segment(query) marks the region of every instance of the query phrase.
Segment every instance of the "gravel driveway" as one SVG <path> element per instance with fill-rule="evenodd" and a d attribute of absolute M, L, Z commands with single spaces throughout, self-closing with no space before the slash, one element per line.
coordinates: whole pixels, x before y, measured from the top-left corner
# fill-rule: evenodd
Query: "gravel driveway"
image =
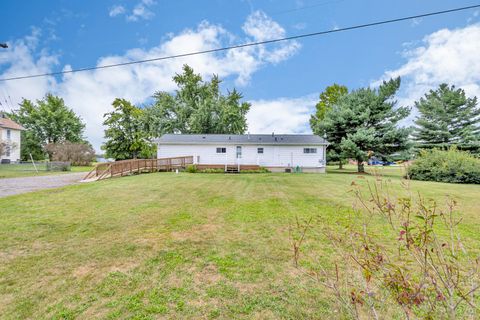
<path fill-rule="evenodd" d="M 51 188 L 55 188 L 78 183 L 87 174 L 84 172 L 77 173 L 73 173 L 57 175 L 36 176 L 32 177 L 8 178 L 0 179 L 0 198 L 12 195 Z"/>

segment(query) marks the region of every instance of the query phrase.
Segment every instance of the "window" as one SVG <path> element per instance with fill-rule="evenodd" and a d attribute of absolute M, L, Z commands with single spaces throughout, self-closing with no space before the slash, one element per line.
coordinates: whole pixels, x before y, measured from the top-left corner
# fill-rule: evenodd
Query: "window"
<path fill-rule="evenodd" d="M 303 153 L 306 154 L 313 154 L 317 153 L 317 148 L 304 148 L 304 149 Z"/>
<path fill-rule="evenodd" d="M 10 157 L 11 154 L 10 145 L 7 145 L 5 155 L 7 156 L 5 157 Z"/>
<path fill-rule="evenodd" d="M 7 139 L 10 140 L 11 138 L 11 130 L 7 130 Z"/>
<path fill-rule="evenodd" d="M 257 153 L 259 154 L 263 154 L 264 152 L 264 148 L 257 148 Z"/>
<path fill-rule="evenodd" d="M 216 153 L 221 154 L 223 153 L 224 155 L 226 152 L 226 147 L 217 147 L 216 149 Z"/>

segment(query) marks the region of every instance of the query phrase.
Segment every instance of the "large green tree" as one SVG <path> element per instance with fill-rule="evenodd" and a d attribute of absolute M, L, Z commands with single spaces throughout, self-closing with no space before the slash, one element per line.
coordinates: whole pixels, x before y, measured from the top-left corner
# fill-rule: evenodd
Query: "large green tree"
<path fill-rule="evenodd" d="M 413 135 L 414 139 L 421 145 L 428 146 L 448 146 L 453 144 L 464 145 L 478 142 L 480 139 L 480 108 L 478 105 L 476 97 L 472 98 L 466 97 L 464 90 L 455 88 L 446 84 L 442 84 L 435 90 L 431 90 L 423 97 L 419 101 L 415 102 L 415 107 L 419 110 L 419 115 L 415 122 L 416 126 Z"/>
<path fill-rule="evenodd" d="M 310 124 L 313 133 L 324 137 L 325 133 L 322 129 L 321 122 L 325 119 L 325 114 L 335 106 L 340 98 L 347 94 L 348 94 L 348 88 L 342 85 L 334 84 L 328 87 L 319 95 L 319 101 L 316 105 L 316 110 L 315 114 L 311 115 Z M 328 148 L 328 160 L 339 161 L 339 168 L 342 169 L 344 159 L 342 158 L 340 146 L 341 140 L 343 136 L 342 132 L 335 133 L 330 131 L 329 140 L 330 144 Z"/>
<path fill-rule="evenodd" d="M 339 99 L 341 97 L 348 94 L 348 88 L 345 86 L 337 84 L 333 84 L 333 85 L 326 87 L 324 91 L 319 95 L 319 101 L 316 105 L 316 110 L 315 114 L 311 115 L 310 122 L 311 127 L 314 132 L 319 130 L 317 128 L 319 123 L 323 120 L 327 111 L 332 109 Z"/>
<path fill-rule="evenodd" d="M 250 104 L 241 101 L 242 95 L 234 89 L 225 95 L 220 92 L 220 79 L 215 74 L 210 81 L 204 81 L 199 74 L 195 74 L 193 69 L 187 65 L 184 65 L 182 74 L 177 74 L 172 78 L 178 88 L 174 94 L 166 92 L 155 92 L 154 97 L 154 103 L 145 109 L 145 118 L 146 128 L 152 136 L 158 137 L 166 133 L 197 133 L 240 134 L 245 133 L 247 126 L 246 115 L 250 108 Z"/>
<path fill-rule="evenodd" d="M 397 107 L 394 97 L 400 86 L 400 78 L 385 81 L 377 89 L 367 88 L 361 88 L 341 97 L 331 110 L 327 111 L 324 119 L 320 125 L 319 130 L 327 135 L 327 139 L 331 141 L 341 141 L 340 145 L 342 156 L 357 160 L 358 166 L 358 172 L 364 172 L 363 162 L 367 160 L 371 154 L 384 158 L 394 153 L 405 150 L 409 147 L 408 138 L 410 129 L 398 127 L 398 122 L 409 115 L 410 109 L 406 107 Z"/>
<path fill-rule="evenodd" d="M 45 146 L 50 143 L 61 143 L 67 141 L 77 143 L 85 141 L 83 136 L 85 125 L 80 117 L 76 115 L 74 111 L 66 106 L 63 99 L 57 96 L 48 93 L 44 98 L 36 101 L 36 103 L 24 98 L 18 109 L 9 114 L 12 119 L 23 126 L 27 130 L 22 133 L 21 154 L 22 159 L 28 159 L 31 153 L 36 159 L 40 159 L 44 157 Z"/>
<path fill-rule="evenodd" d="M 124 99 L 116 98 L 113 103 L 114 111 L 105 114 L 103 125 L 107 127 L 105 130 L 105 142 L 102 148 L 106 152 L 105 157 L 118 160 L 142 158 L 151 158 L 154 154 L 154 147 L 149 138 L 148 134 L 144 128 L 144 110 L 140 109 Z"/>

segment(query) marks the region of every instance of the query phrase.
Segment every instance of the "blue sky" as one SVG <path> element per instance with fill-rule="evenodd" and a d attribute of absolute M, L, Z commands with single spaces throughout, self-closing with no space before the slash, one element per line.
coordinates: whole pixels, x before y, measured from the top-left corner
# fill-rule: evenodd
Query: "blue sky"
<path fill-rule="evenodd" d="M 156 90 L 173 91 L 171 77 L 186 62 L 206 77 L 215 72 L 224 79 L 223 90 L 237 87 L 252 104 L 249 120 L 250 131 L 258 133 L 276 132 L 281 133 L 308 132 L 308 118 L 320 91 L 332 83 L 346 84 L 350 89 L 377 84 L 379 79 L 399 75 L 403 77 L 402 89 L 398 98 L 400 104 L 409 104 L 427 90 L 445 81 L 464 87 L 470 95 L 480 94 L 480 63 L 478 56 L 480 43 L 479 10 L 469 11 L 324 36 L 233 52 L 207 55 L 136 66 L 37 79 L 0 82 L 0 100 L 4 109 L 14 108 L 21 98 L 40 99 L 47 91 L 63 96 L 68 105 L 81 115 L 87 123 L 87 136 L 98 150 L 103 134 L 102 115 L 110 110 L 110 102 L 117 96 L 127 98 L 138 104 L 145 104 Z M 476 4 L 475 1 L 446 1 L 433 0 L 411 1 L 343 0 L 235 1 L 231 0 L 201 1 L 130 0 L 86 1 L 21 1 L 5 0 L 0 3 L 2 15 L 0 41 L 9 43 L 10 49 L 0 51 L 0 78 L 91 66 L 187 52 L 252 41 L 332 29 L 380 20 Z"/>

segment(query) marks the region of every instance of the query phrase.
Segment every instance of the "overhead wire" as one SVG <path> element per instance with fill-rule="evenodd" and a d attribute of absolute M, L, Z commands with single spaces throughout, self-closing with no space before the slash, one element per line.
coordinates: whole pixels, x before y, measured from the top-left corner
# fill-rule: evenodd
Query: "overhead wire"
<path fill-rule="evenodd" d="M 423 18 L 451 13 L 473 9 L 480 8 L 480 4 L 455 8 L 451 9 L 420 14 L 398 18 L 373 22 L 346 27 L 333 29 L 322 31 L 300 34 L 292 36 L 254 42 L 245 43 L 241 44 L 217 48 L 198 51 L 166 56 L 147 59 L 130 61 L 119 63 L 74 69 L 60 71 L 47 73 L 29 75 L 17 76 L 0 79 L 0 81 L 8 81 L 35 78 L 49 76 L 55 76 L 65 74 L 111 68 L 160 61 L 186 57 L 204 54 L 213 53 L 248 47 L 275 43 L 312 37 L 336 33 L 377 26 L 415 19 Z"/>

